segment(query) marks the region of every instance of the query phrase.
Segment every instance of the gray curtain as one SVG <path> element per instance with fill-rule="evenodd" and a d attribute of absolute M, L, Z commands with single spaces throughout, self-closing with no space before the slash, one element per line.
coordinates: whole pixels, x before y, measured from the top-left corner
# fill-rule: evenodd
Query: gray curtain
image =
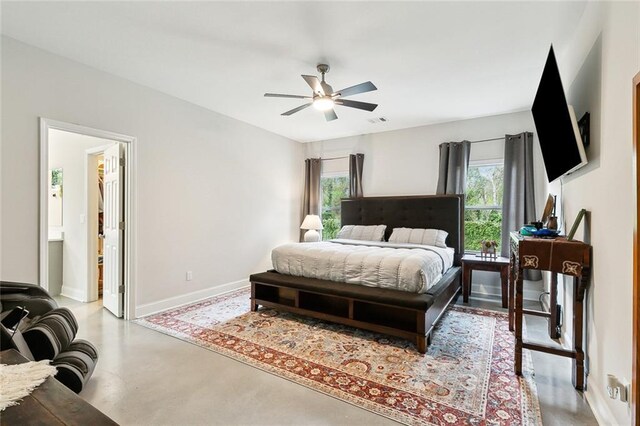
<path fill-rule="evenodd" d="M 510 232 L 518 230 L 524 225 L 536 219 L 533 161 L 533 133 L 525 132 L 517 135 L 505 135 L 504 168 L 503 212 L 502 225 L 501 252 L 502 256 L 508 257 L 510 249 Z M 526 271 L 524 278 L 530 280 L 541 280 L 541 273 L 537 271 Z"/>
<path fill-rule="evenodd" d="M 439 173 L 436 194 L 462 194 L 465 192 L 466 180 L 466 176 L 469 162 L 470 144 L 469 140 L 460 142 L 449 142 L 440 144 Z"/>
<path fill-rule="evenodd" d="M 363 164 L 364 158 L 364 154 L 359 153 L 357 154 L 351 154 L 349 157 L 349 197 L 363 197 L 362 176 Z"/>
<path fill-rule="evenodd" d="M 320 191 L 321 187 L 321 159 L 315 158 L 305 159 L 305 178 L 303 202 L 302 217 L 302 221 L 309 214 L 321 215 L 320 209 L 321 209 Z M 300 235 L 300 241 L 303 241 L 305 230 L 301 230 Z"/>

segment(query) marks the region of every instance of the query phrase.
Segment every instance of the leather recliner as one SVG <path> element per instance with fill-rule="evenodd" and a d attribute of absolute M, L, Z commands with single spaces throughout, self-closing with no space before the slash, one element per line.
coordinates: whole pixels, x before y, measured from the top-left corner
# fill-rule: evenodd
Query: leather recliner
<path fill-rule="evenodd" d="M 98 357 L 97 349 L 89 342 L 75 338 L 78 328 L 77 320 L 69 309 L 59 307 L 54 299 L 43 289 L 37 285 L 9 282 L 0 282 L 0 321 L 7 317 L 8 313 L 21 306 L 30 312 L 18 325 L 16 329 L 10 329 L 0 323 L 0 350 L 15 349 L 28 359 L 36 361 L 47 359 L 57 368 L 56 379 L 78 394 L 90 378 L 95 368 Z"/>

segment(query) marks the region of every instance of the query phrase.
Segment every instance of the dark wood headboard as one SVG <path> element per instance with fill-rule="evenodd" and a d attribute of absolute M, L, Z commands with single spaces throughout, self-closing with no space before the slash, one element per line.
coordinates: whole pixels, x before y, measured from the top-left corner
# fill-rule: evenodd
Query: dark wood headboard
<path fill-rule="evenodd" d="M 400 227 L 438 229 L 448 232 L 446 244 L 456 250 L 455 265 L 460 265 L 460 260 L 464 252 L 464 195 L 428 195 L 424 196 L 398 196 L 349 198 L 341 200 L 341 225 L 386 225 L 385 241 L 389 238 L 394 228 Z"/>

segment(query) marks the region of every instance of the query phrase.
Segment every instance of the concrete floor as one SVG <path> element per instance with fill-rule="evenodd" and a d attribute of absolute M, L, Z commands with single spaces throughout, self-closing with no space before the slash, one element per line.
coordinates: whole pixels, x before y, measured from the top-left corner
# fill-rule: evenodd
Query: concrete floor
<path fill-rule="evenodd" d="M 270 425 L 379 425 L 396 423 L 388 419 L 241 363 L 229 358 L 127 321 L 119 320 L 102 308 L 101 302 L 83 303 L 60 297 L 58 301 L 60 305 L 69 307 L 77 317 L 79 324 L 78 337 L 91 341 L 99 350 L 100 358 L 93 376 L 81 396 L 121 425 L 192 425 L 201 424 L 240 425 L 247 424 Z M 597 425 L 596 421 L 582 394 L 574 390 L 570 381 L 570 359 L 533 352 L 533 360 L 544 425 Z M 542 317 L 527 318 L 528 335 L 542 341 L 546 331 L 546 322 Z M 499 301 L 471 300 L 470 305 L 499 310 Z"/>

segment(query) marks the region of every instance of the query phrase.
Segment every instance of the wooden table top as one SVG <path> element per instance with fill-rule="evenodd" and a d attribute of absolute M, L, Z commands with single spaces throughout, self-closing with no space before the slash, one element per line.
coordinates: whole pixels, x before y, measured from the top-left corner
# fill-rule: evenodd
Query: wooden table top
<path fill-rule="evenodd" d="M 6 408 L 0 416 L 0 425 L 82 425 L 116 425 L 118 424 L 84 400 L 53 377 L 49 377 L 28 396 L 23 399 L 18 405 Z M 28 360 L 15 350 L 12 349 L 0 352 L 0 363 L 9 365 L 27 362 Z"/>
<path fill-rule="evenodd" d="M 509 264 L 510 262 L 509 258 L 498 256 L 497 258 L 483 257 L 476 254 L 466 254 L 461 258 L 462 262 L 469 263 L 497 264 Z"/>

